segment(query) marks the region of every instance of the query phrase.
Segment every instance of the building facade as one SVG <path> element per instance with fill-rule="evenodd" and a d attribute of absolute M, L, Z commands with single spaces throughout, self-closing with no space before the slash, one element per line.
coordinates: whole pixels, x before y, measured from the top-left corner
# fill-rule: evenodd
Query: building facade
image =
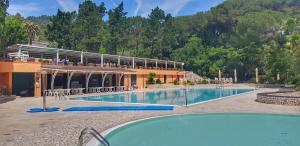
<path fill-rule="evenodd" d="M 0 61 L 0 85 L 1 87 L 5 86 L 12 90 L 12 94 L 14 95 L 26 97 L 41 97 L 43 88 L 48 89 L 61 89 L 84 88 L 86 93 L 90 87 L 113 87 L 115 88 L 122 87 L 127 90 L 147 88 L 147 76 L 151 73 L 155 74 L 154 80 L 158 79 L 163 83 L 171 83 L 182 80 L 184 78 L 183 63 L 171 61 L 143 58 L 122 56 L 75 51 L 54 48 L 50 48 L 25 45 L 17 45 L 9 47 L 6 51 L 7 59 Z M 46 86 L 42 88 L 42 74 L 46 74 Z"/>

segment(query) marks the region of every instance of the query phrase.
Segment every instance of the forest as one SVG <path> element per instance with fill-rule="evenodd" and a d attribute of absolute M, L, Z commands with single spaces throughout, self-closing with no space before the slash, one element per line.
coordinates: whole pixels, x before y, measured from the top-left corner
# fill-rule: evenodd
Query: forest
<path fill-rule="evenodd" d="M 239 82 L 254 82 L 255 74 L 255 68 L 259 69 L 261 83 L 287 83 L 300 84 L 300 0 L 228 0 L 205 12 L 199 12 L 193 15 L 187 16 L 178 16 L 174 17 L 158 7 L 153 8 L 151 12 L 147 17 L 135 16 L 128 16 L 123 3 L 121 3 L 113 9 L 108 10 L 104 3 L 97 4 L 90 0 L 86 0 L 80 4 L 77 12 L 67 12 L 59 10 L 54 16 L 48 16 L 30 17 L 24 18 L 20 14 L 10 15 L 6 13 L 9 4 L 8 0 L 0 0 L 0 50 L 10 45 L 20 43 L 30 43 L 34 40 L 44 41 L 48 41 L 50 47 L 93 52 L 163 59 L 168 60 L 182 61 L 185 62 L 185 70 L 191 71 L 203 77 L 213 78 L 218 76 L 218 72 L 220 69 L 225 77 L 232 77 L 234 69 L 237 70 Z M 277 74 L 281 76 L 277 80 Z"/>

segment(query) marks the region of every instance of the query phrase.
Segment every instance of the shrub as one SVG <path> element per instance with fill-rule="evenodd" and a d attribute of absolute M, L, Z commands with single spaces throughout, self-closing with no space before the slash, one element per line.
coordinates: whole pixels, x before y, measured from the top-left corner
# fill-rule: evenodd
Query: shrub
<path fill-rule="evenodd" d="M 300 91 L 300 86 L 299 84 L 296 88 L 297 91 Z"/>
<path fill-rule="evenodd" d="M 206 80 L 200 80 L 202 81 L 198 81 L 197 84 L 208 84 L 208 81 Z"/>
<path fill-rule="evenodd" d="M 100 47 L 102 48 L 99 48 L 98 52 L 99 50 L 99 54 L 105 54 L 106 52 L 106 48 Z"/>
<path fill-rule="evenodd" d="M 161 84 L 162 83 L 160 79 L 159 78 L 156 80 L 156 84 Z"/>
<path fill-rule="evenodd" d="M 290 80 L 291 83 L 296 85 L 300 85 L 300 75 L 297 75 L 292 78 Z"/>
<path fill-rule="evenodd" d="M 185 86 L 189 84 L 188 83 L 187 81 L 183 81 L 183 85 Z"/>
<path fill-rule="evenodd" d="M 149 73 L 147 76 L 147 84 L 155 84 L 154 76 L 155 78 L 156 74 L 154 73 Z"/>
<path fill-rule="evenodd" d="M 189 80 L 187 80 L 186 84 L 190 85 L 194 85 L 194 82 L 193 82 Z"/>
<path fill-rule="evenodd" d="M 174 85 L 179 85 L 179 81 L 178 80 L 174 80 L 173 84 L 174 82 Z"/>

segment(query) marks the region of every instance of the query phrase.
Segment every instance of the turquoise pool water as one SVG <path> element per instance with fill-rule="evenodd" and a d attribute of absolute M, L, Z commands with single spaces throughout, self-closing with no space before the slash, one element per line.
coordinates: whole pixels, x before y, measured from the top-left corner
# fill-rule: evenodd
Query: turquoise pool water
<path fill-rule="evenodd" d="M 130 124 L 117 129 L 108 134 L 106 137 L 112 146 L 300 146 L 300 116 L 277 115 L 261 114 L 201 114 L 199 115 L 189 115 L 173 116 L 151 119 Z"/>
<path fill-rule="evenodd" d="M 180 105 L 178 106 L 186 105 L 186 100 L 187 104 L 191 104 L 210 100 L 219 98 L 243 93 L 253 91 L 253 89 L 247 89 L 243 88 L 233 89 L 225 88 L 227 89 L 205 88 L 191 88 L 186 90 L 184 89 L 180 89 L 168 90 L 140 92 L 123 93 L 107 95 L 95 96 L 90 96 L 74 98 L 71 98 L 71 100 L 82 100 L 91 101 L 114 102 L 118 102 L 139 103 L 158 104 L 173 105 Z M 186 99 L 187 96 L 187 100 Z"/>

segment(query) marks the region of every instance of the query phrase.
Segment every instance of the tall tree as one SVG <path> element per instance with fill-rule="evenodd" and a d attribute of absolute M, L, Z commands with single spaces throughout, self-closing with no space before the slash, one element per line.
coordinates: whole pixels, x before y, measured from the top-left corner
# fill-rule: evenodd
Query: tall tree
<path fill-rule="evenodd" d="M 93 2 L 91 0 L 87 0 L 85 1 L 79 5 L 78 15 L 76 21 L 75 20 L 74 35 L 75 41 L 78 46 L 77 47 L 81 50 L 83 50 L 93 52 L 97 52 L 104 42 L 102 34 L 103 32 L 104 27 L 104 23 L 102 19 L 105 14 L 106 10 L 104 3 L 101 3 L 99 7 Z"/>
<path fill-rule="evenodd" d="M 57 14 L 51 18 L 50 19 L 51 23 L 47 25 L 47 29 L 45 33 L 48 40 L 56 42 L 58 46 L 56 47 L 63 48 L 72 49 L 76 46 L 74 46 L 73 32 L 72 34 L 73 25 L 74 19 L 75 21 L 76 12 L 63 12 L 60 10 L 58 10 Z"/>
<path fill-rule="evenodd" d="M 144 40 L 145 42 L 145 47 L 149 49 L 150 53 L 150 56 L 156 56 L 156 57 L 161 59 L 165 59 L 169 58 L 171 48 L 175 46 L 177 44 L 176 35 L 173 25 L 173 19 L 171 15 L 169 14 L 166 15 L 164 11 L 158 7 L 154 8 L 149 15 L 148 22 L 146 27 Z"/>
<path fill-rule="evenodd" d="M 279 75 L 284 75 L 291 72 L 293 67 L 293 61 L 292 54 L 287 48 L 280 46 L 277 42 L 273 41 L 272 40 L 269 44 L 265 44 L 263 47 L 264 61 L 264 72 L 269 81 L 275 81 L 277 73 L 281 74 Z"/>
<path fill-rule="evenodd" d="M 9 1 L 7 0 L 0 0 L 0 50 L 4 49 L 6 41 L 4 40 L 6 39 L 4 31 L 5 31 L 5 18 L 7 14 L 7 12 L 6 12 L 9 5 Z"/>
<path fill-rule="evenodd" d="M 35 24 L 31 22 L 24 22 L 24 25 L 27 31 L 28 37 L 28 44 L 31 45 L 32 45 L 32 43 L 37 35 L 40 33 L 40 29 L 39 29 L 38 25 Z"/>
<path fill-rule="evenodd" d="M 128 42 L 128 48 L 133 48 L 133 51 L 132 49 L 128 50 L 126 50 L 129 54 L 127 55 L 139 56 L 143 56 L 142 50 L 143 50 L 143 38 L 144 27 L 146 23 L 146 19 L 140 16 L 136 16 L 134 17 L 130 17 L 126 19 L 127 29 L 128 27 L 128 33 L 127 37 L 129 41 Z"/>
<path fill-rule="evenodd" d="M 124 48 L 127 43 L 127 39 L 125 35 L 127 31 L 125 21 L 126 23 L 126 18 L 127 12 L 124 12 L 124 6 L 122 1 L 115 9 L 111 10 L 109 10 L 108 15 L 109 17 L 108 24 L 110 31 L 110 47 L 108 51 L 109 53 L 113 54 L 117 54 L 117 53 L 119 49 L 122 55 L 124 54 Z"/>
<path fill-rule="evenodd" d="M 254 77 L 256 67 L 257 69 L 258 67 L 260 71 L 263 65 L 262 60 L 263 53 L 262 55 L 262 49 L 256 46 L 255 43 L 251 43 L 250 45 L 243 48 L 239 50 L 238 51 L 240 55 L 240 59 L 241 65 L 239 69 L 239 74 L 240 78 L 244 81 L 246 81 Z"/>
<path fill-rule="evenodd" d="M 149 48 L 150 54 L 150 56 L 155 56 L 158 58 L 162 58 L 162 53 L 158 51 L 162 50 L 161 49 L 163 28 L 163 24 L 165 21 L 165 15 L 164 11 L 157 7 L 156 8 L 152 10 L 148 17 L 148 23 L 146 28 L 145 37 L 145 47 L 148 48 Z"/>
<path fill-rule="evenodd" d="M 296 74 L 300 74 L 300 32 L 294 32 L 290 35 L 286 36 L 286 41 L 287 41 L 286 45 L 293 53 Z"/>
<path fill-rule="evenodd" d="M 5 45 L 7 46 L 15 44 L 22 44 L 27 42 L 28 38 L 27 36 L 28 36 L 25 26 L 23 24 L 25 20 L 19 15 L 15 15 L 17 16 L 10 16 L 6 17 L 5 26 L 5 33 L 4 33 L 6 37 L 6 41 Z"/>

